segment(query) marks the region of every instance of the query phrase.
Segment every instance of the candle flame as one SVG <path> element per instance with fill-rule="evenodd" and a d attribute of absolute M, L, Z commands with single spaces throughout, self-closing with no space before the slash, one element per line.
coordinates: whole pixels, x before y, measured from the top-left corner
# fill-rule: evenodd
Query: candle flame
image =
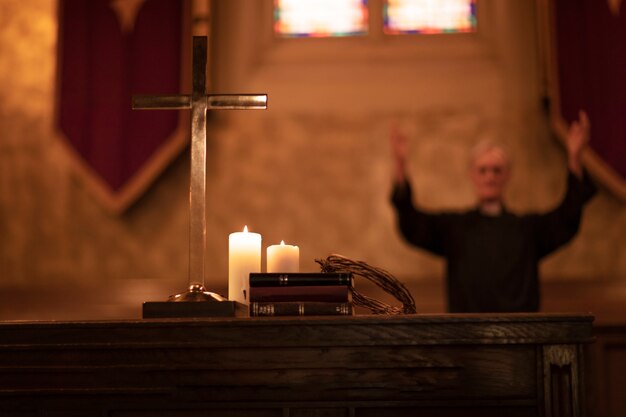
<path fill-rule="evenodd" d="M 283 246 L 285 245 L 284 240 L 281 240 L 281 241 L 280 245 Z"/>
<path fill-rule="evenodd" d="M 243 231 L 244 233 L 248 233 L 248 230 L 247 225 L 245 225 Z"/>

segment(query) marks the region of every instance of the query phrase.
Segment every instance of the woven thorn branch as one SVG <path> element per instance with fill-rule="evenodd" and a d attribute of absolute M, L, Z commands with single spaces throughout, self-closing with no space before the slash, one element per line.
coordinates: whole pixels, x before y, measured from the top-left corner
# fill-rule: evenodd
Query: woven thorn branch
<path fill-rule="evenodd" d="M 349 288 L 352 292 L 354 305 L 369 309 L 372 313 L 377 314 L 397 315 L 404 314 L 416 314 L 415 302 L 411 294 L 404 284 L 397 279 L 391 274 L 383 269 L 372 266 L 362 261 L 355 261 L 341 255 L 333 254 L 324 259 L 317 259 L 314 261 L 321 266 L 321 271 L 326 273 L 330 272 L 351 273 L 355 276 L 361 277 L 370 281 L 394 297 L 401 303 L 403 307 L 393 306 L 360 293 L 353 287 Z"/>

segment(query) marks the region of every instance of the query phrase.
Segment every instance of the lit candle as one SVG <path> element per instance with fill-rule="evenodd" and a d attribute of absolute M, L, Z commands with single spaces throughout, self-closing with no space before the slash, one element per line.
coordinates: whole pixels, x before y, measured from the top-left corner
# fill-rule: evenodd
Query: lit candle
<path fill-rule="evenodd" d="M 249 283 L 249 274 L 252 272 L 261 272 L 261 244 L 262 238 L 260 234 L 256 233 L 249 233 L 246 225 L 243 232 L 237 232 L 229 234 L 229 268 L 228 291 L 228 299 L 232 301 L 237 301 L 248 305 Z"/>
<path fill-rule="evenodd" d="M 272 245 L 267 248 L 267 272 L 299 272 L 299 247 L 292 245 L 285 245 L 284 241 L 281 241 L 280 245 Z"/>

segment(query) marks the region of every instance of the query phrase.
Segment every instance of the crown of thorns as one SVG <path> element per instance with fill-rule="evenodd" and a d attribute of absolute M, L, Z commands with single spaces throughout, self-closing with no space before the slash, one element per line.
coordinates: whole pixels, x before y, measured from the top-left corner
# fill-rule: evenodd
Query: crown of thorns
<path fill-rule="evenodd" d="M 401 302 L 402 306 L 393 306 L 360 293 L 352 286 L 350 287 L 353 297 L 353 305 L 363 307 L 369 309 L 372 313 L 377 314 L 399 315 L 400 314 L 412 314 L 416 313 L 415 301 L 406 286 L 387 271 L 370 265 L 362 261 L 358 261 L 352 260 L 341 255 L 331 255 L 324 259 L 317 259 L 314 261 L 321 266 L 321 271 L 326 273 L 330 272 L 351 273 L 357 277 L 361 277 L 370 281 Z"/>

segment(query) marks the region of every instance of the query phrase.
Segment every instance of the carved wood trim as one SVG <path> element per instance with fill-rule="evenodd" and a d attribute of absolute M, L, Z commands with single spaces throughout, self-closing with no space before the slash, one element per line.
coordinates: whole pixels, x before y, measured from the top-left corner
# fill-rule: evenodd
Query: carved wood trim
<path fill-rule="evenodd" d="M 548 345 L 543 347 L 544 367 L 545 417 L 582 417 L 583 413 L 581 395 L 581 388 L 579 385 L 579 379 L 582 375 L 578 360 L 577 346 L 573 345 Z"/>

